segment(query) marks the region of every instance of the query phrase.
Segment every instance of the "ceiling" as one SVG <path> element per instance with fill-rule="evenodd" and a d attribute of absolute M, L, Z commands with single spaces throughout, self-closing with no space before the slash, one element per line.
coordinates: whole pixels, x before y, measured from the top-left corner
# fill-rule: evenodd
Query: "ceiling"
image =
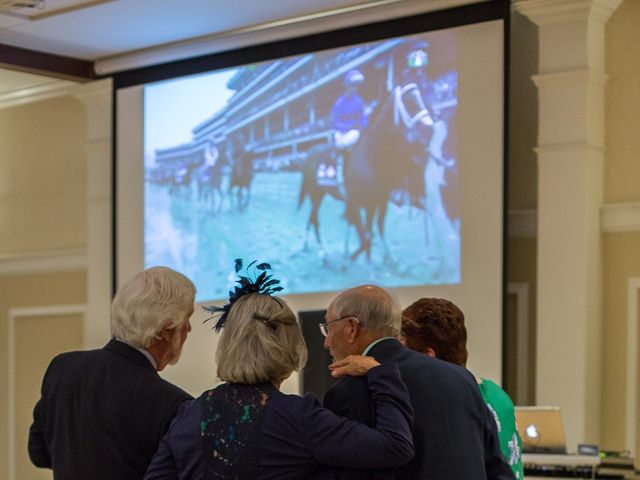
<path fill-rule="evenodd" d="M 107 75 L 114 72 L 242 46 L 325 30 L 456 6 L 481 0 L 152 0 L 0 0 L 0 51 L 7 50 L 0 60 L 0 64 L 11 69 L 26 70 L 19 60 L 29 49 L 45 54 L 45 60 L 58 60 L 68 57 L 84 62 L 99 75 Z M 17 83 L 37 81 L 37 76 L 2 70 L 0 72 L 0 93 Z M 48 63 L 39 56 L 29 70 L 47 74 L 47 68 L 39 66 Z M 18 4 L 37 4 L 37 7 L 25 7 Z"/>

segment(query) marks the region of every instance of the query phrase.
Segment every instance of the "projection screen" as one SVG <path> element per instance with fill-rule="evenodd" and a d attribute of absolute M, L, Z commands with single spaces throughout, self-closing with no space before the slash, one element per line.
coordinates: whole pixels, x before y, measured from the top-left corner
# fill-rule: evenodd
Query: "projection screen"
<path fill-rule="evenodd" d="M 223 302 L 234 281 L 234 258 L 269 262 L 284 288 L 283 296 L 295 311 L 324 309 L 337 291 L 359 284 L 379 284 L 392 290 L 404 306 L 423 296 L 449 297 L 465 311 L 469 333 L 470 368 L 478 374 L 500 381 L 502 341 L 505 65 L 504 20 L 499 19 L 314 50 L 280 57 L 181 74 L 116 88 L 115 203 L 115 268 L 117 285 L 145 266 L 166 265 L 184 273 L 196 283 L 198 303 Z M 196 338 L 186 345 L 183 361 L 168 376 L 188 375 L 195 390 L 207 388 L 216 374 L 212 362 L 215 339 Z M 205 371 L 194 375 L 194 369 L 205 364 Z"/>

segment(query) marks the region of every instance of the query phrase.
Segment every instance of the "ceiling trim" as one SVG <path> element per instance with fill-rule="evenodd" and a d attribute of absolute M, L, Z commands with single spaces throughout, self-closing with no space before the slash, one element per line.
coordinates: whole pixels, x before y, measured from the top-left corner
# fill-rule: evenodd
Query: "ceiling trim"
<path fill-rule="evenodd" d="M 117 0 L 95 0 L 70 6 L 53 10 L 46 10 L 42 13 L 35 13 L 29 16 L 31 21 L 36 21 L 57 16 L 66 14 L 85 9 L 94 7 L 99 5 L 116 1 Z"/>
<path fill-rule="evenodd" d="M 426 2 L 422 0 L 372 0 L 363 4 L 318 12 L 313 14 L 289 18 L 203 36 L 102 58 L 95 61 L 95 72 L 99 75 L 107 75 L 208 55 L 305 36 L 405 17 L 425 13 L 451 9 L 471 4 L 485 3 L 490 0 L 433 0 Z"/>
<path fill-rule="evenodd" d="M 0 44 L 0 66 L 11 69 L 46 75 L 69 80 L 91 80 L 96 78 L 93 62 L 74 58 L 31 50 L 4 44 Z"/>

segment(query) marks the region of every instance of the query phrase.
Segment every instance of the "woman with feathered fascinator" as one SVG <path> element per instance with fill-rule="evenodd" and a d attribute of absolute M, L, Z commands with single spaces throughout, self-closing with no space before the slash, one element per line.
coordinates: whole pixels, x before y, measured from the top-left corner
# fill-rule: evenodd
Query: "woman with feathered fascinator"
<path fill-rule="evenodd" d="M 295 315 L 283 300 L 272 295 L 281 290 L 280 282 L 270 274 L 270 264 L 253 262 L 244 268 L 242 260 L 236 260 L 235 267 L 239 284 L 230 291 L 229 302 L 223 307 L 204 307 L 218 318 L 214 329 L 221 334 L 216 355 L 218 376 L 224 383 L 183 404 L 162 441 L 144 479 L 296 479 L 319 478 L 330 474 L 331 466 L 373 469 L 399 466 L 409 461 L 414 453 L 411 434 L 412 412 L 407 391 L 394 364 L 381 365 L 371 357 L 351 356 L 332 369 L 332 376 L 365 375 L 375 405 L 376 429 L 337 416 L 323 407 L 311 393 L 302 397 L 281 393 L 280 384 L 306 363 L 307 349 Z"/>

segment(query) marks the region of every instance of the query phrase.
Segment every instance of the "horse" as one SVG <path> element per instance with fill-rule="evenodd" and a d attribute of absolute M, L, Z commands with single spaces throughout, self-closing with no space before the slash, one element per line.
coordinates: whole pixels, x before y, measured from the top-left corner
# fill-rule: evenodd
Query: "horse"
<path fill-rule="evenodd" d="M 236 199 L 236 208 L 241 211 L 245 209 L 248 205 L 250 197 L 250 187 L 254 175 L 251 155 L 245 151 L 242 145 L 238 145 L 230 151 L 232 162 L 228 191 L 230 198 L 231 205 L 233 206 L 234 190 Z"/>
<path fill-rule="evenodd" d="M 212 148 L 204 153 L 205 159 L 203 165 L 196 170 L 196 178 L 198 186 L 198 200 L 205 203 L 210 203 L 211 209 L 215 215 L 221 211 L 223 195 L 222 188 L 222 173 L 225 160 L 221 150 L 216 148 Z"/>
<path fill-rule="evenodd" d="M 193 171 L 194 169 L 188 165 L 179 165 L 173 169 L 169 185 L 169 192 L 171 195 L 188 196 L 190 192 Z"/>
<path fill-rule="evenodd" d="M 389 200 L 393 192 L 406 191 L 413 204 L 417 204 L 424 189 L 422 182 L 424 167 L 420 159 L 425 157 L 424 147 L 426 139 L 407 143 L 405 131 L 394 123 L 394 95 L 388 95 L 384 102 L 373 112 L 368 128 L 353 149 L 344 171 L 344 179 L 346 194 L 345 217 L 348 223 L 356 228 L 360 245 L 350 256 L 353 262 L 363 253 L 370 264 L 374 220 L 377 220 L 377 229 L 383 245 L 385 262 L 391 261 L 390 253 L 384 237 L 385 223 Z"/>
<path fill-rule="evenodd" d="M 324 249 L 320 234 L 318 212 L 325 194 L 345 202 L 344 217 L 348 225 L 355 227 L 360 245 L 352 254 L 348 254 L 348 231 L 345 243 L 345 253 L 353 262 L 364 252 L 369 262 L 373 232 L 373 222 L 377 215 L 377 227 L 385 252 L 385 262 L 390 260 L 389 250 L 384 241 L 384 225 L 389 199 L 392 193 L 400 191 L 407 192 L 413 204 L 418 204 L 424 190 L 423 181 L 424 161 L 422 165 L 416 158 L 426 157 L 423 144 L 416 143 L 407 145 L 403 130 L 397 128 L 394 124 L 394 102 L 393 95 L 388 95 L 384 102 L 372 112 L 368 128 L 362 132 L 361 139 L 347 155 L 343 166 L 344 186 L 322 185 L 318 180 L 318 166 L 337 163 L 331 156 L 335 154 L 330 144 L 319 144 L 309 150 L 308 157 L 302 168 L 303 178 L 298 200 L 298 209 L 307 196 L 311 201 L 311 209 L 306 228 L 305 249 L 312 226 L 320 249 L 320 255 L 324 256 Z"/>
<path fill-rule="evenodd" d="M 325 263 L 325 250 L 320 233 L 318 213 L 325 195 L 329 195 L 339 200 L 344 200 L 344 196 L 337 185 L 321 185 L 318 181 L 318 170 L 321 165 L 335 165 L 334 151 L 329 143 L 320 143 L 310 148 L 307 153 L 307 157 L 302 166 L 302 171 L 303 177 L 298 199 L 298 203 L 297 207 L 299 210 L 305 199 L 309 197 L 311 204 L 311 209 L 307 223 L 304 244 L 304 249 L 307 250 L 308 244 L 309 231 L 313 227 L 316 240 L 319 246 L 319 255 Z"/>

